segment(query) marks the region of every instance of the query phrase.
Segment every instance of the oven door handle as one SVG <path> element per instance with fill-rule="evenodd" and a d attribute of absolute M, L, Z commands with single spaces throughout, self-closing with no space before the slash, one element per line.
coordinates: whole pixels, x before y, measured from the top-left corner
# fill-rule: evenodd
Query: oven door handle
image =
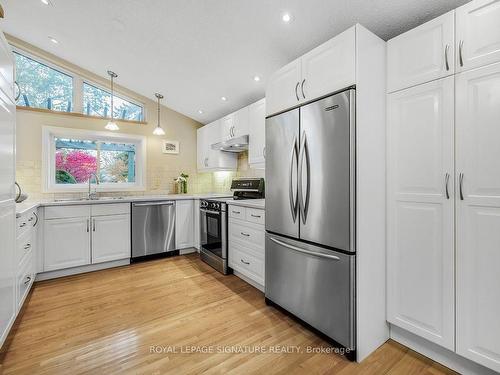
<path fill-rule="evenodd" d="M 204 209 L 200 209 L 200 212 L 213 214 L 220 215 L 220 211 L 216 211 Z"/>

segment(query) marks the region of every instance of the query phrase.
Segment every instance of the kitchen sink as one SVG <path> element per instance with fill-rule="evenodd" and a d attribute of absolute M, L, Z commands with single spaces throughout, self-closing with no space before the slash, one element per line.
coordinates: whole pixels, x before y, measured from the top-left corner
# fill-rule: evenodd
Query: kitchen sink
<path fill-rule="evenodd" d="M 56 199 L 53 201 L 58 202 L 66 202 L 85 201 L 91 202 L 93 201 L 112 200 L 122 200 L 125 198 L 123 197 L 98 197 L 96 198 L 91 199 L 87 198 L 62 198 Z"/>

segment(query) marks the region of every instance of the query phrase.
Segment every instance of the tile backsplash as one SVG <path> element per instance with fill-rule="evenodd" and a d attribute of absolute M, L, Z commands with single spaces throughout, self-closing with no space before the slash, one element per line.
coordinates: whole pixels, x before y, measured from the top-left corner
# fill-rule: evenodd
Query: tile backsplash
<path fill-rule="evenodd" d="M 112 196 L 147 195 L 172 194 L 176 192 L 176 188 L 174 180 L 181 173 L 185 173 L 189 175 L 188 182 L 188 193 L 194 194 L 198 193 L 219 192 L 225 192 L 229 191 L 232 179 L 235 177 L 264 177 L 264 170 L 255 169 L 249 168 L 247 152 L 239 154 L 238 160 L 238 168 L 236 172 L 225 172 L 199 173 L 195 170 L 190 170 L 182 169 L 167 165 L 148 165 L 146 174 L 147 178 L 146 185 L 147 190 L 134 192 L 106 192 L 101 195 Z M 42 186 L 42 170 L 40 161 L 30 161 L 25 160 L 16 162 L 16 180 L 21 186 L 24 192 L 28 193 L 30 199 L 46 199 L 77 198 L 85 195 L 85 193 L 43 193 L 41 188 Z"/>

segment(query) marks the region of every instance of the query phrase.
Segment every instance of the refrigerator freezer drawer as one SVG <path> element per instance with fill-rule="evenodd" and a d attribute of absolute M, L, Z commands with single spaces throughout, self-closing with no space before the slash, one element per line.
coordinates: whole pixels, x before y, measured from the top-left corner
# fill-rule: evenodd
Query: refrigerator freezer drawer
<path fill-rule="evenodd" d="M 355 255 L 348 255 L 267 233 L 266 238 L 265 294 L 268 299 L 290 312 L 345 347 L 354 350 L 355 346 Z"/>

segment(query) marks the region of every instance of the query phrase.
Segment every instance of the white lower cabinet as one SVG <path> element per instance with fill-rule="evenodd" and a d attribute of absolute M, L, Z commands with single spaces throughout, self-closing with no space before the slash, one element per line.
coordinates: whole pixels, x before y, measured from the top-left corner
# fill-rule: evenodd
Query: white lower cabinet
<path fill-rule="evenodd" d="M 131 253 L 130 222 L 130 214 L 123 214 L 121 215 L 116 215 L 100 216 L 92 218 L 92 251 L 91 260 L 92 264 L 105 262 L 122 259 L 129 258 Z"/>
<path fill-rule="evenodd" d="M 264 290 L 265 282 L 265 229 L 264 225 L 265 211 L 261 209 L 248 208 L 234 205 L 229 205 L 228 254 L 228 263 L 231 268 L 244 277 L 260 290 Z"/>
<path fill-rule="evenodd" d="M 89 217 L 77 217 L 75 218 L 62 218 L 45 220 L 44 225 L 44 271 L 50 271 L 91 264 L 90 245 L 90 221 Z"/>
<path fill-rule="evenodd" d="M 106 204 L 45 207 L 44 231 L 43 270 L 45 272 L 130 258 L 130 203 L 122 203 L 118 204 Z"/>
<path fill-rule="evenodd" d="M 194 246 L 194 200 L 176 200 L 175 221 L 175 244 L 176 249 L 182 249 L 189 248 Z"/>

